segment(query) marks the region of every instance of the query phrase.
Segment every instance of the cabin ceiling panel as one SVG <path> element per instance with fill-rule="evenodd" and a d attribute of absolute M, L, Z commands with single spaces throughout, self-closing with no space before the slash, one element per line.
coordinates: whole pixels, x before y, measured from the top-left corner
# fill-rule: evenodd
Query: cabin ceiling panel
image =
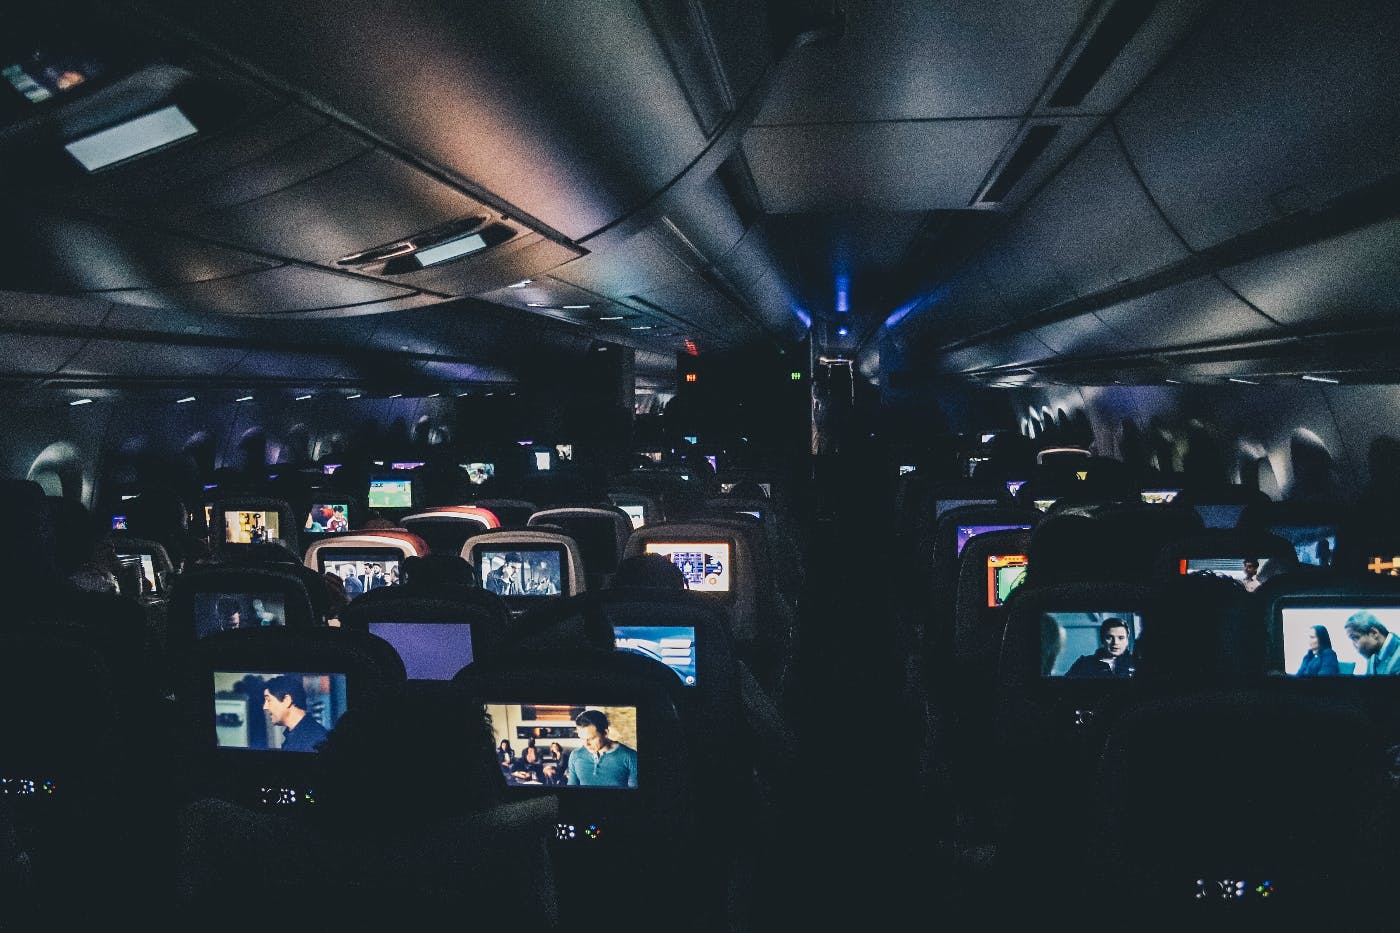
<path fill-rule="evenodd" d="M 1092 314 L 1084 314 L 1035 329 L 1032 333 L 1043 343 L 1057 354 L 1064 355 L 1097 354 L 1114 352 L 1121 344 L 1119 335 Z"/>
<path fill-rule="evenodd" d="M 143 230 L 75 213 L 57 211 L 40 213 L 19 212 L 6 238 L 12 246 L 0 254 L 0 283 L 11 289 L 53 293 L 96 292 L 117 289 L 146 289 L 216 279 L 267 268 L 271 263 L 248 254 L 155 231 Z"/>
<path fill-rule="evenodd" d="M 8 335 L 3 338 L 6 351 L 0 366 L 0 373 L 49 374 L 59 371 L 84 346 L 84 340 L 80 338 L 38 337 L 23 335 Z"/>
<path fill-rule="evenodd" d="M 1188 251 L 1166 223 L 1136 179 L 1111 131 L 1098 132 L 1065 168 L 1054 177 L 1019 216 L 1008 238 L 1020 244 L 1023 264 L 1015 262 L 998 284 L 1009 293 L 1035 294 L 1035 286 L 1011 287 L 1016 278 L 1043 276 L 1040 265 L 1023 258 L 1035 252 L 1068 287 L 1068 296 L 1079 297 L 1130 280 L 1187 258 Z M 1022 306 L 1021 311 L 1038 310 L 1042 305 Z"/>
<path fill-rule="evenodd" d="M 267 253 L 327 265 L 342 257 L 426 231 L 444 223 L 489 213 L 479 202 L 384 152 L 372 151 L 288 188 L 238 204 L 177 221 L 178 226 L 191 233 L 236 244 Z"/>
<path fill-rule="evenodd" d="M 61 371 L 66 375 L 102 375 L 154 377 L 169 377 L 186 376 L 196 379 L 207 374 L 218 374 L 240 363 L 247 351 L 240 349 L 183 346 L 94 339 L 88 341 L 80 352 Z"/>
<path fill-rule="evenodd" d="M 1303 211 L 1400 170 L 1400 54 L 1400 5 L 1384 0 L 1342 0 L 1326 3 L 1243 0 L 1218 6 L 1210 20 L 1126 105 L 1117 118 L 1127 148 L 1153 196 L 1193 248 L 1204 248 L 1293 213 Z"/>
<path fill-rule="evenodd" d="M 337 355 L 314 353 L 298 353 L 263 350 L 253 350 L 235 362 L 236 370 L 226 369 L 218 371 L 223 375 L 243 375 L 251 377 L 261 377 L 303 379 L 309 386 L 320 380 L 357 379 L 367 375 L 361 367 Z M 387 360 L 383 369 L 388 370 L 392 364 Z"/>
<path fill-rule="evenodd" d="M 943 121 L 752 127 L 744 136 L 743 147 L 766 210 L 772 213 L 816 212 L 854 210 L 917 211 L 966 207 L 972 201 L 1002 150 L 1018 130 L 1018 119 L 970 119 Z"/>
<path fill-rule="evenodd" d="M 802 46 L 776 84 L 757 122 L 764 123 L 921 119 L 1018 114 L 1027 110 L 1092 4 L 1089 0 L 1014 0 L 1008 3 L 892 3 L 844 4 L 848 27 L 839 39 Z"/>
<path fill-rule="evenodd" d="M 265 271 L 172 288 L 122 291 L 106 293 L 112 301 L 157 308 L 165 307 L 214 313 L 254 316 L 361 305 L 414 295 L 411 291 L 384 282 L 337 274 L 302 266 L 287 265 Z"/>
<path fill-rule="evenodd" d="M 1117 335 L 1119 349 L 1154 349 L 1212 341 L 1279 336 L 1279 328 L 1212 278 L 1201 278 L 1099 310 L 1093 313 Z"/>
<path fill-rule="evenodd" d="M 234 125 L 104 172 L 97 173 L 58 197 L 99 213 L 163 218 L 171 212 L 201 203 L 209 205 L 247 200 L 288 184 L 347 159 L 363 146 L 342 130 L 329 126 L 325 118 L 298 105 L 269 106 L 244 115 Z"/>
<path fill-rule="evenodd" d="M 19 321 L 58 324 L 76 327 L 97 327 L 115 306 L 102 298 L 82 295 L 66 296 L 13 291 L 0 291 L 0 323 Z"/>
<path fill-rule="evenodd" d="M 667 242 L 667 235 L 657 227 L 650 227 L 619 243 L 581 257 L 551 271 L 550 277 L 576 286 L 583 290 L 616 298 L 642 292 L 684 279 L 690 274 L 690 269 Z"/>
<path fill-rule="evenodd" d="M 1220 271 L 1220 277 L 1263 312 L 1286 326 L 1321 328 L 1334 324 L 1352 324 L 1391 320 L 1400 317 L 1400 219 L 1395 219 Z"/>

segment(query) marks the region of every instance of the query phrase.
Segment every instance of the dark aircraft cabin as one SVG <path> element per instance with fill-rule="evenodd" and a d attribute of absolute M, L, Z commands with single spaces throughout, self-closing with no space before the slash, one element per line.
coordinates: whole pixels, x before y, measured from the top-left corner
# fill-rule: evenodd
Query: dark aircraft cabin
<path fill-rule="evenodd" d="M 9 0 L 0 10 L 0 813 L 0 930 L 469 930 L 496 933 L 765 933 L 794 930 L 1394 930 L 1400 853 L 1400 597 L 1400 1 L 1360 0 L 308 0 Z"/>

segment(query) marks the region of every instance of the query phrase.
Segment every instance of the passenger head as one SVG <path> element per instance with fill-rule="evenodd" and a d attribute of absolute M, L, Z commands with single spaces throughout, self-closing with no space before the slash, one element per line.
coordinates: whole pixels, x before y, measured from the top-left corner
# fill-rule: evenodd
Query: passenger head
<path fill-rule="evenodd" d="M 474 587 L 478 585 L 474 568 L 471 563 L 457 554 L 443 553 L 432 553 L 422 556 L 408 556 L 402 562 L 402 579 L 405 584 L 434 586 L 444 584 Z"/>
<path fill-rule="evenodd" d="M 1259 560 L 1256 558 L 1246 558 L 1243 562 L 1243 567 L 1246 579 L 1251 579 L 1256 577 L 1259 569 Z"/>
<path fill-rule="evenodd" d="M 1100 624 L 1100 639 L 1103 649 L 1112 657 L 1119 657 L 1127 653 L 1130 637 L 1129 628 L 1123 620 L 1118 618 L 1107 618 Z"/>
<path fill-rule="evenodd" d="M 222 597 L 216 603 L 216 612 L 220 627 L 224 629 L 236 629 L 242 626 L 241 613 L 241 605 L 239 601 L 230 597 Z"/>
<path fill-rule="evenodd" d="M 1329 633 L 1325 626 L 1321 625 L 1315 625 L 1311 627 L 1310 636 L 1310 649 L 1321 651 L 1332 647 Z"/>
<path fill-rule="evenodd" d="M 1389 632 L 1387 628 L 1370 612 L 1361 610 L 1349 617 L 1344 626 L 1349 638 L 1363 656 L 1369 658 L 1379 652 Z"/>
<path fill-rule="evenodd" d="M 601 750 L 608 742 L 607 734 L 609 723 L 607 716 L 601 710 L 586 710 L 577 717 L 575 721 L 579 737 L 583 742 L 585 748 L 595 753 Z"/>
<path fill-rule="evenodd" d="M 626 558 L 620 562 L 611 584 L 613 588 L 634 586 L 676 590 L 683 590 L 689 588 L 684 575 L 667 556 L 660 554 L 643 554 Z"/>

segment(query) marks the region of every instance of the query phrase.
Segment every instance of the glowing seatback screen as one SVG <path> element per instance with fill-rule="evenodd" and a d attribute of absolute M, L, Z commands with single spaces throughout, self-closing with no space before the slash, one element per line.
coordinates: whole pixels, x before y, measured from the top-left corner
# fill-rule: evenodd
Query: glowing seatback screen
<path fill-rule="evenodd" d="M 729 592 L 731 588 L 730 571 L 730 545 L 724 542 L 684 543 L 672 542 L 648 542 L 644 551 L 649 554 L 661 554 L 667 557 L 685 576 L 689 589 L 701 592 Z"/>
<path fill-rule="evenodd" d="M 215 671 L 212 676 L 216 747 L 249 751 L 311 753 L 321 751 L 347 707 L 347 676 L 342 673 L 317 672 Z"/>
<path fill-rule="evenodd" d="M 280 539 L 280 514 L 276 511 L 248 510 L 229 510 L 224 512 L 225 539 L 226 543 L 245 544 L 257 544 Z"/>
<path fill-rule="evenodd" d="M 1102 611 L 1098 612 L 1048 612 L 1042 614 L 1040 637 L 1040 674 L 1045 677 L 1084 679 L 1121 679 L 1133 677 L 1136 672 L 1135 647 L 1142 631 L 1142 618 L 1137 612 Z"/>
<path fill-rule="evenodd" d="M 989 555 L 987 559 L 988 607 L 1002 606 L 1011 593 L 1023 583 L 1028 565 L 1027 555 L 1015 555 Z"/>
<path fill-rule="evenodd" d="M 368 497 L 368 507 L 373 508 L 412 508 L 412 481 L 405 479 L 393 479 L 375 478 L 370 481 Z"/>
<path fill-rule="evenodd" d="M 638 786 L 639 741 L 636 706 L 593 706 L 581 704 L 541 703 L 486 703 L 485 709 L 491 720 L 496 758 L 508 785 L 558 788 L 635 790 Z"/>
<path fill-rule="evenodd" d="M 278 626 L 286 625 L 285 595 L 277 592 L 201 592 L 194 595 L 193 603 L 196 637 L 202 638 L 217 631 Z"/>
<path fill-rule="evenodd" d="M 406 622 L 370 622 L 368 630 L 391 644 L 404 662 L 407 677 L 416 680 L 449 681 L 464 667 L 472 663 L 473 658 L 471 632 L 471 625 L 458 623 Z"/>
<path fill-rule="evenodd" d="M 696 641 L 694 626 L 614 626 L 616 649 L 627 651 L 651 658 L 670 667 L 686 686 L 695 686 L 697 682 Z"/>
<path fill-rule="evenodd" d="M 1389 634 L 1400 630 L 1400 607 L 1316 606 L 1285 606 L 1280 607 L 1283 658 L 1281 673 L 1298 677 L 1400 676 L 1400 651 L 1387 651 L 1386 638 L 1376 626 L 1383 627 Z"/>

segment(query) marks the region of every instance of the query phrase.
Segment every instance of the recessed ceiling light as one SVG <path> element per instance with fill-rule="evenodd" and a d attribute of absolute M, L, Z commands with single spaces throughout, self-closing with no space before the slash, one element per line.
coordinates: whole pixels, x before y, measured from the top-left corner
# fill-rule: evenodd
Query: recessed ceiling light
<path fill-rule="evenodd" d="M 91 404 L 94 400 L 91 398 L 81 398 L 69 402 L 69 406 L 77 406 Z"/>
<path fill-rule="evenodd" d="M 837 335 L 840 337 L 844 337 L 849 334 L 849 330 L 845 327 L 838 328 Z"/>
<path fill-rule="evenodd" d="M 442 394 L 438 392 L 434 392 L 427 396 L 429 398 L 434 398 L 438 397 Z"/>
<path fill-rule="evenodd" d="M 626 316 L 619 315 L 614 316 L 602 316 L 597 319 L 600 321 L 617 321 L 624 320 Z"/>
<path fill-rule="evenodd" d="M 1309 374 L 1305 374 L 1301 376 L 1302 380 L 1331 384 L 1340 384 L 1340 380 L 1335 378 L 1320 376 Z"/>
<path fill-rule="evenodd" d="M 654 325 L 635 325 L 630 327 L 630 329 L 636 331 L 649 330 L 654 329 Z"/>
<path fill-rule="evenodd" d="M 561 307 L 566 310 L 581 310 L 590 308 L 591 304 L 566 304 Z"/>
<path fill-rule="evenodd" d="M 244 402 L 253 400 L 254 397 L 250 395 L 246 395 L 236 399 L 236 402 Z"/>
<path fill-rule="evenodd" d="M 495 395 L 495 391 L 487 391 L 489 392 L 485 392 L 486 396 L 490 397 Z"/>
<path fill-rule="evenodd" d="M 1183 384 L 1180 381 L 1173 379 L 1168 378 L 1163 381 L 1168 384 L 1179 385 Z"/>
<path fill-rule="evenodd" d="M 444 262 L 484 249 L 487 245 L 485 239 L 479 234 L 473 233 L 451 239 L 437 245 L 418 250 L 414 255 L 421 266 L 425 267 Z"/>
<path fill-rule="evenodd" d="M 550 306 L 546 303 L 538 302 L 528 302 L 526 307 L 537 308 L 545 308 Z"/>
<path fill-rule="evenodd" d="M 168 106 L 66 143 L 64 147 L 87 171 L 92 172 L 168 145 L 197 133 L 197 129 L 177 106 Z"/>
<path fill-rule="evenodd" d="M 392 399 L 401 398 L 403 394 L 399 393 L 389 394 L 388 398 Z"/>
<path fill-rule="evenodd" d="M 458 393 L 456 397 L 460 398 L 469 396 L 471 393 L 469 390 L 464 392 Z"/>
<path fill-rule="evenodd" d="M 1227 381 L 1234 383 L 1250 385 L 1259 385 L 1260 383 L 1256 381 L 1242 378 L 1232 377 L 1227 377 Z"/>
<path fill-rule="evenodd" d="M 296 396 L 295 400 L 299 401 L 304 400 L 308 400 L 314 397 L 310 394 L 305 394 Z"/>
<path fill-rule="evenodd" d="M 354 393 L 346 396 L 346 400 L 352 400 L 361 398 L 362 394 L 358 393 Z"/>
<path fill-rule="evenodd" d="M 523 288 L 533 283 L 532 279 L 527 278 L 508 285 L 509 288 Z"/>
<path fill-rule="evenodd" d="M 196 401 L 196 397 L 192 396 L 188 396 L 176 400 L 176 404 L 183 404 L 192 402 Z"/>

